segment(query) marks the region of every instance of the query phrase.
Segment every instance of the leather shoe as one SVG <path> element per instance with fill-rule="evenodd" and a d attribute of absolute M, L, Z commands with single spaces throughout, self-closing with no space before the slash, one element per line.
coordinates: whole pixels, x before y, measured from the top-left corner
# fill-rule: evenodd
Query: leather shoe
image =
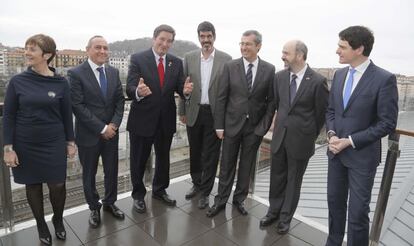
<path fill-rule="evenodd" d="M 248 213 L 244 207 L 244 204 L 239 202 L 233 202 L 233 204 L 237 209 L 241 215 L 247 215 Z"/>
<path fill-rule="evenodd" d="M 122 220 L 123 220 L 125 216 L 124 217 L 124 213 L 114 204 L 110 204 L 112 205 L 103 205 L 103 210 L 108 212 L 112 214 L 115 218 Z"/>
<path fill-rule="evenodd" d="M 161 201 L 167 205 L 170 206 L 175 206 L 176 204 L 176 200 L 172 199 L 169 195 L 165 193 L 166 194 L 159 194 L 153 193 L 152 196 L 154 198 Z"/>
<path fill-rule="evenodd" d="M 209 197 L 207 196 L 204 196 L 200 197 L 200 198 L 198 202 L 198 208 L 201 209 L 205 209 L 209 204 Z"/>
<path fill-rule="evenodd" d="M 193 185 L 190 189 L 189 192 L 188 190 L 185 196 L 186 199 L 190 199 L 197 195 L 198 189 L 197 187 Z"/>
<path fill-rule="evenodd" d="M 59 219 L 57 219 L 54 215 L 52 218 L 52 222 L 54 226 L 55 230 L 55 234 L 58 239 L 61 240 L 66 240 L 66 231 L 64 227 L 63 220 L 63 218 Z"/>
<path fill-rule="evenodd" d="M 270 214 L 266 214 L 260 221 L 260 227 L 265 227 L 270 225 L 274 223 L 278 218 L 279 217 Z"/>
<path fill-rule="evenodd" d="M 290 223 L 280 222 L 277 227 L 277 232 L 280 234 L 285 234 L 289 231 L 290 227 Z"/>
<path fill-rule="evenodd" d="M 91 210 L 90 216 L 89 219 L 89 223 L 92 228 L 97 228 L 99 225 L 101 221 L 100 216 L 100 211 L 98 210 Z"/>
<path fill-rule="evenodd" d="M 221 205 L 217 205 L 215 204 L 206 212 L 206 216 L 211 218 L 212 217 L 216 216 L 221 210 L 225 209 L 225 204 Z"/>
<path fill-rule="evenodd" d="M 39 236 L 39 239 L 43 246 L 44 245 L 52 245 L 52 240 L 50 232 L 46 223 L 46 222 L 38 224 L 37 225 L 38 232 Z"/>
<path fill-rule="evenodd" d="M 134 200 L 133 205 L 134 210 L 139 213 L 145 213 L 146 211 L 146 205 L 144 200 Z"/>

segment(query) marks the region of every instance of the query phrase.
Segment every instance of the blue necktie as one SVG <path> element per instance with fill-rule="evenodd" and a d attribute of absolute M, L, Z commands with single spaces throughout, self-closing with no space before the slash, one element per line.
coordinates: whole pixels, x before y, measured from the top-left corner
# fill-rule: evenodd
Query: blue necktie
<path fill-rule="evenodd" d="M 248 66 L 248 69 L 246 75 L 246 77 L 248 89 L 250 92 L 252 88 L 252 79 L 253 75 L 252 74 L 252 70 L 253 64 L 250 63 Z"/>
<path fill-rule="evenodd" d="M 106 98 L 107 92 L 107 80 L 105 74 L 103 70 L 105 68 L 101 67 L 98 67 L 97 69 L 99 72 L 99 80 L 102 93 L 104 97 L 105 98 Z"/>
<path fill-rule="evenodd" d="M 357 71 L 353 68 L 352 67 L 349 71 L 349 75 L 345 85 L 345 89 L 343 97 L 343 105 L 345 109 L 347 105 L 352 93 L 353 82 L 354 78 L 354 73 Z"/>
<path fill-rule="evenodd" d="M 290 103 L 291 105 L 296 95 L 297 89 L 297 85 L 296 80 L 297 76 L 298 75 L 294 74 L 293 73 L 292 78 L 290 85 Z"/>

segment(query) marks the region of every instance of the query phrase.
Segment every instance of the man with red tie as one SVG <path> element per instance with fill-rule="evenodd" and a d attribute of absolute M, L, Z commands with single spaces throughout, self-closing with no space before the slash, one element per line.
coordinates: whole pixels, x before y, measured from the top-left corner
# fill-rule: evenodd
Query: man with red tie
<path fill-rule="evenodd" d="M 160 25 L 154 31 L 151 49 L 132 55 L 127 80 L 126 93 L 132 102 L 127 124 L 130 137 L 130 169 L 133 188 L 132 190 L 133 206 L 138 213 L 143 213 L 147 210 L 144 199 L 146 190 L 143 180 L 145 166 L 150 154 L 152 145 L 154 144 L 155 154 L 155 169 L 152 187 L 152 197 L 161 201 L 170 206 L 175 206 L 176 202 L 165 192 L 169 185 L 169 170 L 170 162 L 169 153 L 173 136 L 176 130 L 176 107 L 174 93 L 175 91 L 182 97 L 191 93 L 192 89 L 192 83 L 184 78 L 182 61 L 178 58 L 167 53 L 175 38 L 175 31 L 170 25 Z"/>

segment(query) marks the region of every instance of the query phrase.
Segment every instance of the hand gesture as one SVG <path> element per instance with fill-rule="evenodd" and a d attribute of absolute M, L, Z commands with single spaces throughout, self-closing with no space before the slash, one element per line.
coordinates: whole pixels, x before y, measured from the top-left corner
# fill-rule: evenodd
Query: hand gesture
<path fill-rule="evenodd" d="M 190 80 L 190 77 L 188 76 L 185 81 L 184 84 L 183 94 L 186 95 L 190 95 L 192 92 L 193 88 L 193 84 Z"/>
<path fill-rule="evenodd" d="M 137 93 L 139 97 L 145 97 L 151 94 L 152 94 L 152 93 L 149 87 L 144 83 L 144 79 L 142 78 L 140 78 L 138 82 Z"/>

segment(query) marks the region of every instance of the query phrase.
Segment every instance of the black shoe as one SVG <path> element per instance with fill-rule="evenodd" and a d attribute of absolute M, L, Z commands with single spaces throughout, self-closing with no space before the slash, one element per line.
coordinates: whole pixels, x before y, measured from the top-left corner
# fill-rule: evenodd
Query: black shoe
<path fill-rule="evenodd" d="M 233 204 L 237 209 L 241 215 L 247 215 L 248 213 L 245 208 L 243 203 L 237 202 L 233 202 Z"/>
<path fill-rule="evenodd" d="M 201 196 L 198 202 L 198 208 L 201 209 L 205 209 L 209 204 L 209 197 L 207 196 Z"/>
<path fill-rule="evenodd" d="M 290 227 L 290 223 L 280 222 L 277 227 L 277 232 L 280 234 L 285 234 L 289 231 Z"/>
<path fill-rule="evenodd" d="M 57 219 L 54 215 L 52 218 L 52 222 L 54 226 L 55 229 L 55 233 L 56 237 L 60 240 L 66 240 L 66 232 L 63 221 L 63 218 Z"/>
<path fill-rule="evenodd" d="M 103 210 L 108 212 L 112 214 L 113 216 L 114 217 L 118 219 L 123 220 L 125 217 L 124 213 L 114 204 L 110 204 L 112 205 L 103 205 Z"/>
<path fill-rule="evenodd" d="M 46 223 L 47 222 L 43 222 L 45 223 L 37 224 L 38 233 L 39 235 L 39 239 L 43 246 L 44 245 L 52 245 L 52 240 L 50 232 L 48 227 Z"/>
<path fill-rule="evenodd" d="M 278 218 L 278 217 L 271 214 L 266 214 L 260 221 L 260 227 L 265 227 L 270 225 L 274 223 Z"/>
<path fill-rule="evenodd" d="M 190 189 L 186 194 L 185 197 L 186 199 L 190 199 L 197 195 L 198 189 L 197 187 L 193 185 Z"/>
<path fill-rule="evenodd" d="M 214 204 L 206 213 L 206 216 L 211 218 L 212 217 L 216 216 L 220 211 L 225 209 L 225 204 L 219 205 Z"/>
<path fill-rule="evenodd" d="M 165 193 L 166 194 L 159 194 L 153 193 L 152 196 L 154 198 L 161 201 L 167 205 L 170 206 L 175 206 L 176 204 L 176 200 L 173 200 L 169 195 Z"/>
<path fill-rule="evenodd" d="M 89 219 L 89 223 L 92 228 L 97 228 L 99 225 L 101 221 L 100 216 L 100 211 L 98 210 L 91 210 L 90 216 Z"/>
<path fill-rule="evenodd" d="M 144 200 L 135 200 L 134 198 L 133 206 L 134 210 L 139 213 L 145 213 L 146 211 L 146 205 Z"/>

